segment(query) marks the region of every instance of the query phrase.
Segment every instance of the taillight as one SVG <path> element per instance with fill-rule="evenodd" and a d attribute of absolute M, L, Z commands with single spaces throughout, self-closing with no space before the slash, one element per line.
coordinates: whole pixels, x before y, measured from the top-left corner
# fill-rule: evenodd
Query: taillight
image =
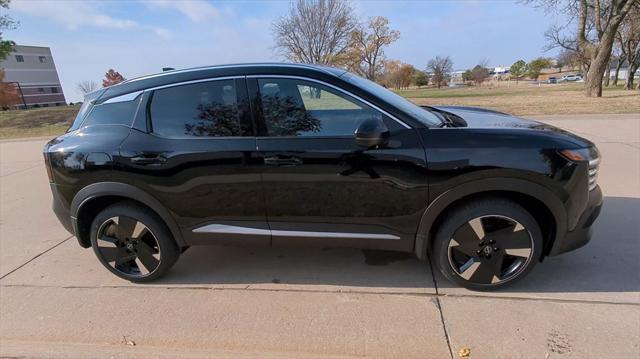
<path fill-rule="evenodd" d="M 50 163 L 49 157 L 47 153 L 43 153 L 45 165 L 46 170 L 48 177 L 50 183 L 54 182 Z"/>

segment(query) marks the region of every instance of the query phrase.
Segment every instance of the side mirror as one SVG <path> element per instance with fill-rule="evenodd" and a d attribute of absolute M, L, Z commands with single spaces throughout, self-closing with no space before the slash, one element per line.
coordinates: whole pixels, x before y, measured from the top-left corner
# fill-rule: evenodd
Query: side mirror
<path fill-rule="evenodd" d="M 381 118 L 370 118 L 362 121 L 355 131 L 355 139 L 357 144 L 361 147 L 365 148 L 382 147 L 387 145 L 390 135 L 389 130 Z"/>

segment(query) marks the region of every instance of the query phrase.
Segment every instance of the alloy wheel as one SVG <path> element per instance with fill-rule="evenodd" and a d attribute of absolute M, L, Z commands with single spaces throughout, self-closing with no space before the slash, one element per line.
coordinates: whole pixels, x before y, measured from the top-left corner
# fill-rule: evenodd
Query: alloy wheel
<path fill-rule="evenodd" d="M 519 222 L 509 217 L 496 215 L 489 215 L 475 218 L 462 225 L 455 231 L 448 244 L 448 255 L 449 263 L 454 271 L 462 278 L 471 283 L 483 285 L 493 285 L 505 282 L 514 278 L 526 268 L 532 257 L 534 243 L 530 232 Z"/>
<path fill-rule="evenodd" d="M 161 254 L 157 240 L 155 236 L 147 226 L 133 218 L 125 216 L 116 216 L 108 219 L 101 224 L 97 232 L 97 251 L 99 256 L 110 266 L 117 271 L 129 277 L 145 277 L 151 274 L 160 266 Z"/>

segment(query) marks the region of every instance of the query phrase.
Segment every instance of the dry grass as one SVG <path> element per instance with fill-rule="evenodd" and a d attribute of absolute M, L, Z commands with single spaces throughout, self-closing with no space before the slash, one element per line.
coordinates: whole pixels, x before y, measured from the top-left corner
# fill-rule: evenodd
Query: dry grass
<path fill-rule="evenodd" d="M 79 106 L 63 106 L 57 107 L 10 111 L 4 111 L 0 112 L 0 139 L 28 137 L 53 136 L 63 133 L 70 125 L 79 110 Z"/>
<path fill-rule="evenodd" d="M 589 98 L 584 95 L 582 84 L 533 85 L 524 83 L 519 85 L 502 83 L 498 85 L 494 84 L 479 87 L 435 89 L 418 89 L 398 91 L 398 93 L 421 105 L 456 105 L 484 107 L 520 116 L 529 115 L 574 114 L 640 113 L 640 91 L 626 91 L 620 88 L 605 88 L 602 98 Z"/>
<path fill-rule="evenodd" d="M 499 83 L 486 84 L 481 87 L 430 89 L 413 89 L 398 91 L 398 93 L 421 105 L 456 105 L 484 107 L 521 116 L 534 115 L 577 114 L 640 113 L 640 91 L 624 91 L 620 88 L 606 88 L 602 98 L 589 98 L 584 96 L 582 84 L 533 85 L 526 83 L 520 84 L 501 82 Z M 59 107 L 35 109 L 23 111 L 8 111 L 0 112 L 0 139 L 59 135 L 66 130 L 77 114 L 79 106 Z M 325 108 L 326 97 L 322 104 L 309 104 Z"/>

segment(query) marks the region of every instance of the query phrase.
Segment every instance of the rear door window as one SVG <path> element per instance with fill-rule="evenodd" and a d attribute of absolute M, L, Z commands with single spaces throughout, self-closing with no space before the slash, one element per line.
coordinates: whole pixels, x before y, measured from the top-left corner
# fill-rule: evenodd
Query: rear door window
<path fill-rule="evenodd" d="M 234 80 L 218 80 L 214 81 L 175 86 L 154 91 L 150 106 L 150 115 L 153 133 L 163 137 L 174 138 L 203 137 L 242 136 L 236 89 Z"/>

